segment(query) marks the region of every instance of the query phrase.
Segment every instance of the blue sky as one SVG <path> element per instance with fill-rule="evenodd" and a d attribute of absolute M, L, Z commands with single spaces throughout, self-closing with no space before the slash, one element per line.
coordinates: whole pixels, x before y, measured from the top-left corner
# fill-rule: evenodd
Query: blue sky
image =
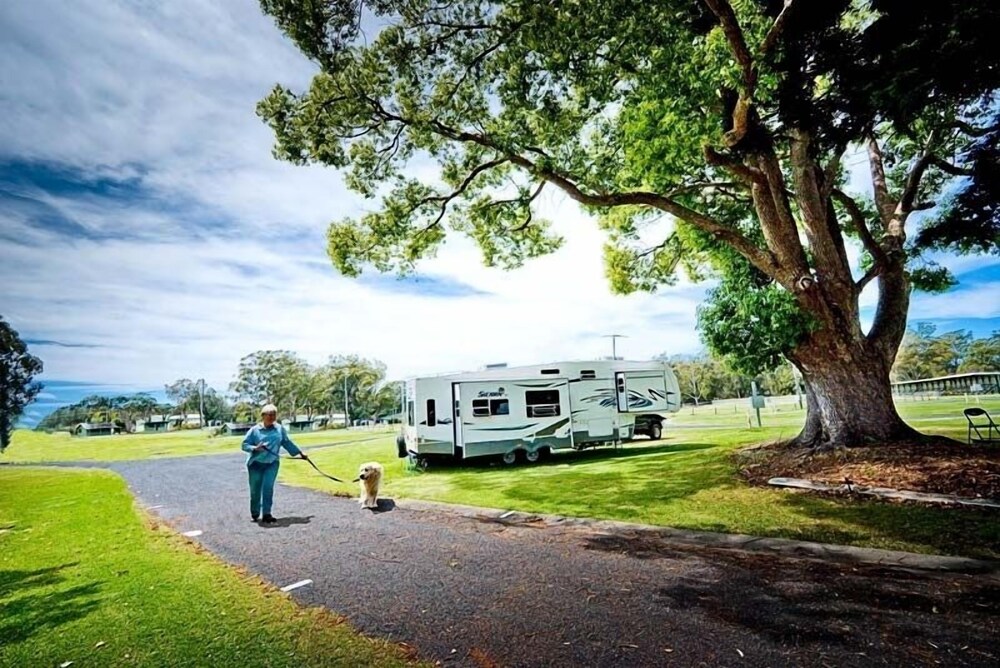
<path fill-rule="evenodd" d="M 111 392 L 156 389 L 179 377 L 205 378 L 213 387 L 226 388 L 242 355 L 264 348 L 292 349 L 316 364 L 335 354 L 355 353 L 385 361 L 392 377 L 478 367 L 487 362 L 525 363 L 609 354 L 608 332 L 625 333 L 618 350 L 630 358 L 699 351 L 694 314 L 706 288 L 682 282 L 652 295 L 613 296 L 603 276 L 601 232 L 568 198 L 547 190 L 538 207 L 569 240 L 563 250 L 510 273 L 483 268 L 478 250 L 468 239 L 454 238 L 410 280 L 368 273 L 355 282 L 335 274 L 324 252 L 326 225 L 372 206 L 346 190 L 337 171 L 296 167 L 272 159 L 270 132 L 254 114 L 255 104 L 277 81 L 298 90 L 307 84 L 314 69 L 260 12 L 257 0 L 173 0 L 159 4 L 117 0 L 11 0 L 0 4 L 0 202 L 1 282 L 5 288 L 0 310 L 46 363 L 44 378 L 59 401 L 73 395 L 74 382 Z M 911 319 L 986 334 L 1000 327 L 1000 263 L 994 258 L 946 258 L 962 283 L 947 295 L 914 297 Z M 869 289 L 863 299 L 869 310 L 876 293 Z"/>

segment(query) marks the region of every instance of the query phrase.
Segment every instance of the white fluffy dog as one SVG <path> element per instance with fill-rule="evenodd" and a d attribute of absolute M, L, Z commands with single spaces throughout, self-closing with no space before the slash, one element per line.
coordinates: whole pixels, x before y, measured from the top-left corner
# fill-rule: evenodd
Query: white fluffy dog
<path fill-rule="evenodd" d="M 383 466 L 377 462 L 369 462 L 361 465 L 359 469 L 359 474 L 355 481 L 360 481 L 361 494 L 359 502 L 364 508 L 377 509 L 377 499 L 383 472 Z"/>

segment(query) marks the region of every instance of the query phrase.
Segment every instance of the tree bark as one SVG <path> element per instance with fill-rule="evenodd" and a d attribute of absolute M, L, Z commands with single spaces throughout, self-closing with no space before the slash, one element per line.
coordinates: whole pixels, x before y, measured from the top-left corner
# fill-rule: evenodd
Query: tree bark
<path fill-rule="evenodd" d="M 792 445 L 818 450 L 886 443 L 923 438 L 901 419 L 893 401 L 889 373 L 895 353 L 878 346 L 867 346 L 865 342 L 830 336 L 828 330 L 819 333 L 791 353 L 792 361 L 802 374 L 806 389 L 806 422 L 800 434 L 792 441 Z"/>

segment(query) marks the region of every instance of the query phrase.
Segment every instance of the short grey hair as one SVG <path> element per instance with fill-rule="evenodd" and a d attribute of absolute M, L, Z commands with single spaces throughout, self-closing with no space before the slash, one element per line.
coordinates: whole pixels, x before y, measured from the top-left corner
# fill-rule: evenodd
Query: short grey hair
<path fill-rule="evenodd" d="M 277 407 L 273 404 L 265 404 L 261 410 L 261 414 L 273 413 L 277 414 Z"/>

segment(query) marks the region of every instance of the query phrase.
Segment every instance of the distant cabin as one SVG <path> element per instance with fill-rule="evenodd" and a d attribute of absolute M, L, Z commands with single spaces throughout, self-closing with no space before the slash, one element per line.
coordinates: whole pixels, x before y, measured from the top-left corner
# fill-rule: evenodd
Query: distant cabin
<path fill-rule="evenodd" d="M 188 414 L 178 414 L 172 415 L 167 418 L 168 424 L 168 429 L 175 430 L 185 428 L 189 429 L 202 427 L 199 413 L 190 413 Z"/>
<path fill-rule="evenodd" d="M 166 432 L 170 424 L 166 416 L 160 415 L 152 415 L 149 419 L 136 421 L 135 433 L 153 433 Z"/>
<path fill-rule="evenodd" d="M 76 426 L 73 431 L 73 435 L 86 437 L 97 436 L 107 436 L 116 434 L 120 432 L 120 428 L 113 423 L 105 422 L 101 423 L 81 423 Z"/>
<path fill-rule="evenodd" d="M 246 435 L 250 429 L 256 424 L 251 422 L 247 423 L 243 423 L 229 422 L 224 425 L 223 432 L 229 435 L 238 436 Z"/>
<path fill-rule="evenodd" d="M 310 416 L 304 415 L 297 415 L 282 422 L 289 432 L 305 432 L 314 431 L 326 428 L 329 423 L 329 417 L 325 415 Z"/>

